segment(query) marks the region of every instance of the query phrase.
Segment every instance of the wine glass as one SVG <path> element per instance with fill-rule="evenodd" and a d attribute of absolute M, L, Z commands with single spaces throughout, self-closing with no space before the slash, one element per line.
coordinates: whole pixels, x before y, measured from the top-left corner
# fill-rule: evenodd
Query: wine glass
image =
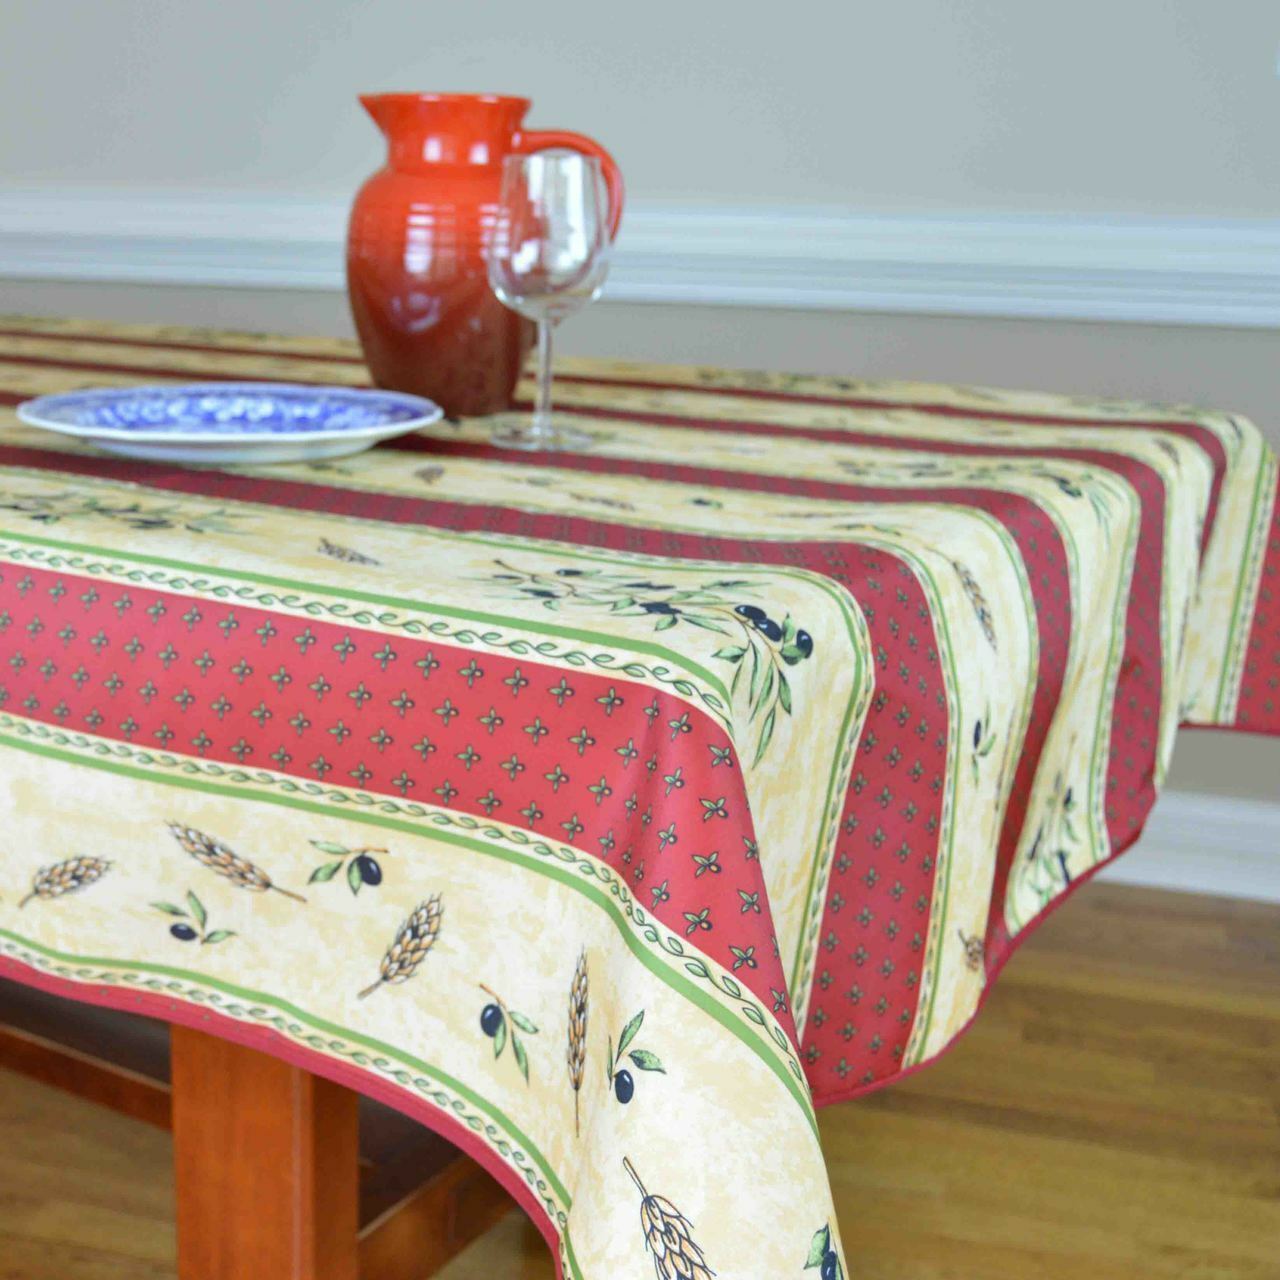
<path fill-rule="evenodd" d="M 553 422 L 551 408 L 552 329 L 564 318 L 598 297 L 607 272 L 610 242 L 607 197 L 598 159 L 572 151 L 546 151 L 505 157 L 499 208 L 488 263 L 489 282 L 501 303 L 537 323 L 538 339 L 536 403 L 530 424 L 504 424 L 494 428 L 492 441 L 502 447 L 530 450 L 581 448 L 590 442 L 586 434 Z"/>

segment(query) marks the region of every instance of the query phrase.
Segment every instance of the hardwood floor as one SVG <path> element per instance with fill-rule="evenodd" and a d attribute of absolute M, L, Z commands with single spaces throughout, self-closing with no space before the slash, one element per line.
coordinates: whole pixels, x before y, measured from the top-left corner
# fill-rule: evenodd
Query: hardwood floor
<path fill-rule="evenodd" d="M 1008 966 L 974 1030 L 945 1059 L 896 1088 L 821 1112 L 822 1131 L 853 1280 L 1280 1280 L 1280 908 L 1101 885 L 1086 890 L 1043 926 Z M 0 1075 L 0 1280 L 171 1280 L 174 1242 L 169 1137 L 161 1131 L 10 1074 Z M 550 1280 L 555 1274 L 538 1232 L 514 1212 L 438 1273 L 442 1280 Z"/>

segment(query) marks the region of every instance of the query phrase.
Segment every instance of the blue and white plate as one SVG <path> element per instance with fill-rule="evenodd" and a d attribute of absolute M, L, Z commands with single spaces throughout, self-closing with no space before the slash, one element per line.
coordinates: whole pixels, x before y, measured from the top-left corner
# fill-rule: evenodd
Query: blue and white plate
<path fill-rule="evenodd" d="M 246 382 L 119 388 L 81 391 L 40 397 L 19 405 L 18 417 L 30 425 L 77 437 L 110 452 L 138 459 L 188 464 L 260 464 L 327 459 L 359 452 L 382 440 L 410 432 L 440 420 L 443 410 L 432 401 L 404 393 L 341 387 Z"/>

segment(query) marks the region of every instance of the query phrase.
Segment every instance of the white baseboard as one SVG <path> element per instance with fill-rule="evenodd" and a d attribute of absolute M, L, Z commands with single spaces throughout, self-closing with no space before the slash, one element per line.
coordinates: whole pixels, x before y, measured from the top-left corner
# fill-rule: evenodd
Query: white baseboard
<path fill-rule="evenodd" d="M 1111 882 L 1280 903 L 1280 804 L 1197 793 L 1168 792 L 1159 798 L 1139 843 L 1098 875 Z"/>
<path fill-rule="evenodd" d="M 789 206 L 730 207 L 635 201 L 629 205 L 606 293 L 614 301 L 1265 327 L 1280 327 L 1280 220 L 1017 214 L 873 214 Z M 347 200 L 206 191 L 0 188 L 0 277 L 314 289 L 340 289 Z"/>

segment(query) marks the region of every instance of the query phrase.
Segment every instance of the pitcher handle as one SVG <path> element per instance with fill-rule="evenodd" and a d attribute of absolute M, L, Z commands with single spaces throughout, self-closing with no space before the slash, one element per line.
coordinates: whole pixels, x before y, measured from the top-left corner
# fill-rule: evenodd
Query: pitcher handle
<path fill-rule="evenodd" d="M 524 154 L 552 148 L 563 148 L 577 151 L 596 158 L 600 162 L 609 200 L 609 231 L 611 240 L 616 237 L 622 215 L 624 200 L 624 186 L 621 173 L 614 159 L 601 145 L 590 138 L 575 132 L 558 130 L 529 130 L 518 134 L 513 143 L 513 151 Z"/>

